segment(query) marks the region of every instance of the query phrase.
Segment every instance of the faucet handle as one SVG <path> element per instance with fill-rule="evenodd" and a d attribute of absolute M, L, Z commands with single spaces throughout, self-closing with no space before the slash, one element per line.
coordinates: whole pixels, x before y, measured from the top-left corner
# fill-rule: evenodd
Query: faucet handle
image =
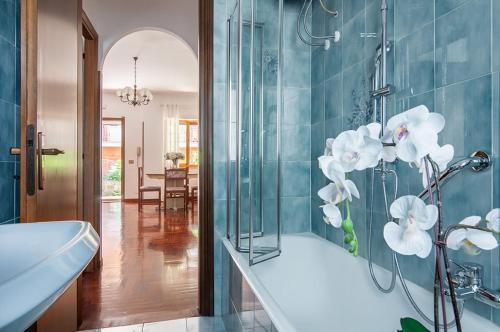
<path fill-rule="evenodd" d="M 457 266 L 458 268 L 454 273 L 457 283 L 460 287 L 465 287 L 476 286 L 480 287 L 482 284 L 483 266 L 477 263 L 467 262 L 460 264 L 456 262 L 450 260 L 453 264 Z"/>

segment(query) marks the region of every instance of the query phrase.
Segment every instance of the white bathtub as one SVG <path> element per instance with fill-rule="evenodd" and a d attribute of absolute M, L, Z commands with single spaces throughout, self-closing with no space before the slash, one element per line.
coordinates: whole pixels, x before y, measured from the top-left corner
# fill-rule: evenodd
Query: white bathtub
<path fill-rule="evenodd" d="M 313 234 L 308 234 L 286 235 L 282 237 L 282 255 L 276 258 L 249 267 L 247 254 L 236 252 L 228 240 L 224 239 L 225 246 L 275 326 L 279 331 L 286 332 L 298 331 L 303 332 L 396 332 L 400 327 L 400 317 L 412 317 L 422 321 L 407 299 L 399 283 L 391 294 L 383 294 L 376 289 L 370 277 L 366 260 L 360 257 L 355 258 L 343 249 Z M 463 331 L 483 332 L 499 331 L 500 327 L 465 309 L 462 320 Z M 408 281 L 409 287 L 416 301 L 427 314 L 432 318 L 432 293 Z M 388 284 L 390 272 L 378 266 L 374 266 L 376 274 L 384 285 Z M 448 317 L 453 317 L 451 310 Z"/>

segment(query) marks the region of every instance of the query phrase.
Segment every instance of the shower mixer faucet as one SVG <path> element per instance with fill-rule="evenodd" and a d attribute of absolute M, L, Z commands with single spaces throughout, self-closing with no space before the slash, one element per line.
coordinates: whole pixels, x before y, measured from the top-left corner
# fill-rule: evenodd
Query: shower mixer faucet
<path fill-rule="evenodd" d="M 495 308 L 500 309 L 500 292 L 483 287 L 483 269 L 482 265 L 474 263 L 468 263 L 458 264 L 453 262 L 457 267 L 453 274 L 453 278 L 452 278 L 457 299 L 463 301 L 471 299 L 475 299 Z M 450 295 L 450 291 L 448 289 L 445 294 Z"/>

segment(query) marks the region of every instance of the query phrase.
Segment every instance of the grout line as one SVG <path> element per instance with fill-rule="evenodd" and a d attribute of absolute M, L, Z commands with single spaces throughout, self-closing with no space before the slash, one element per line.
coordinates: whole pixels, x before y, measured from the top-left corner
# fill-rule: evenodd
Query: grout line
<path fill-rule="evenodd" d="M 466 1 L 447 12 L 446 13 L 439 16 L 436 16 L 436 14 L 434 14 L 436 20 L 446 16 L 462 7 L 468 3 L 472 1 L 470 0 L 466 0 Z M 434 8 L 435 6 L 435 0 L 434 2 Z"/>

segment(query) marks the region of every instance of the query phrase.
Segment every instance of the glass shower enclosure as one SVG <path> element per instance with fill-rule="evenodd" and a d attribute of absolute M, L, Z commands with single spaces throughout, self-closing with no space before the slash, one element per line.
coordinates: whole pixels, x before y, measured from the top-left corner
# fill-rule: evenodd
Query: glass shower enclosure
<path fill-rule="evenodd" d="M 252 0 L 248 1 L 236 1 L 234 8 L 227 21 L 227 79 L 226 104 L 227 163 L 226 167 L 227 193 L 227 237 L 238 251 L 248 253 L 250 265 L 278 256 L 280 251 L 280 172 L 282 85 L 282 46 L 283 0 L 275 1 Z"/>

